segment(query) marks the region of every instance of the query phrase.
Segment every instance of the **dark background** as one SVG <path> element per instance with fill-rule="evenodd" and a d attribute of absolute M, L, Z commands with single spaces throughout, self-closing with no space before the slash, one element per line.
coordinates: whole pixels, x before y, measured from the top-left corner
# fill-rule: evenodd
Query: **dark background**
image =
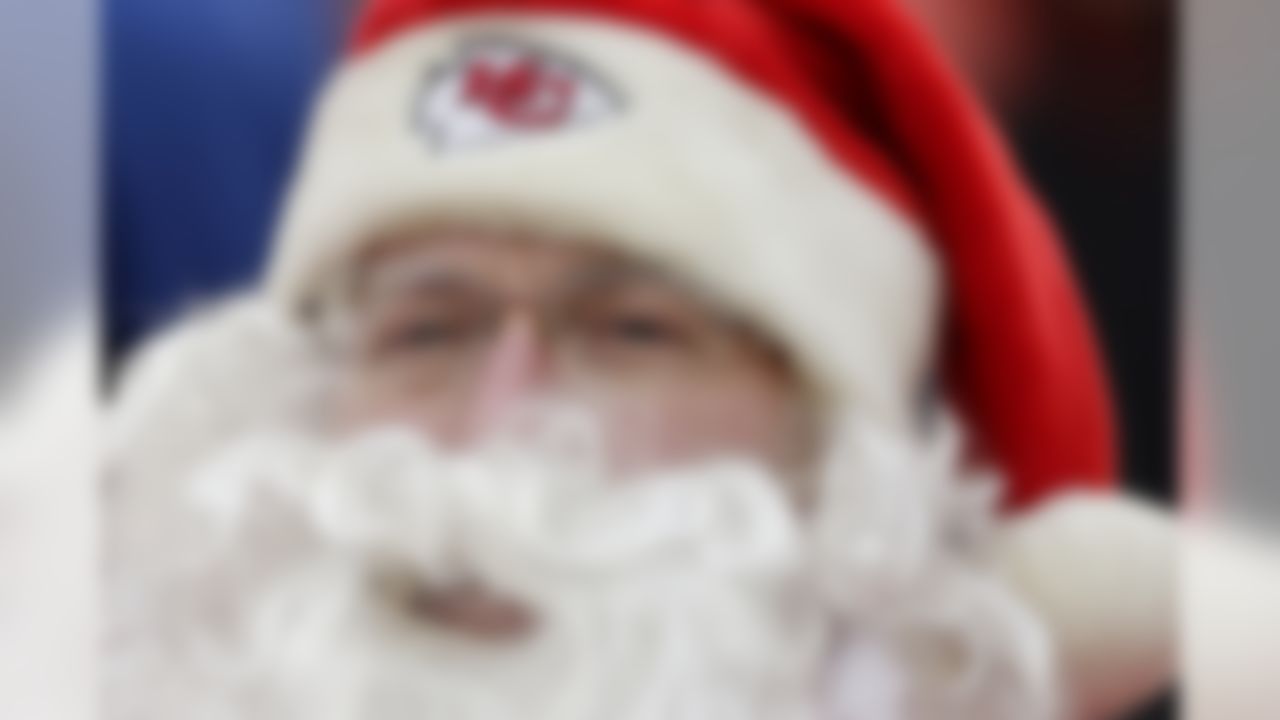
<path fill-rule="evenodd" d="M 1135 487 L 1158 498 L 1174 498 L 1173 429 L 1174 330 L 1176 146 L 1173 13 L 1168 3 L 1059 0 L 1042 5 L 1040 21 L 1045 29 L 1045 64 L 1034 103 L 1009 117 L 1009 127 L 1027 171 L 1053 209 L 1067 237 L 1093 308 L 1118 398 L 1124 436 L 1126 476 Z"/>

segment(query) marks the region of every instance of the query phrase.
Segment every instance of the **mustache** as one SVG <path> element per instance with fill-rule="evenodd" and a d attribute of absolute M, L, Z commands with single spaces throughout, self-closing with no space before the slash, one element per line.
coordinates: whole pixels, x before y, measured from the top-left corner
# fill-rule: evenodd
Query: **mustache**
<path fill-rule="evenodd" d="M 690 576 L 776 583 L 795 576 L 803 558 L 801 527 L 777 480 L 754 462 L 723 459 L 658 473 L 614 475 L 579 436 L 496 441 L 472 452 L 443 452 L 404 430 L 386 429 L 334 446 L 301 436 L 271 438 L 241 447 L 193 483 L 195 506 L 228 536 L 244 530 L 256 514 L 272 508 L 307 526 L 315 543 L 359 566 L 417 576 L 436 584 L 477 581 L 534 603 L 551 600 L 543 596 L 559 588 L 619 582 L 681 564 Z"/>

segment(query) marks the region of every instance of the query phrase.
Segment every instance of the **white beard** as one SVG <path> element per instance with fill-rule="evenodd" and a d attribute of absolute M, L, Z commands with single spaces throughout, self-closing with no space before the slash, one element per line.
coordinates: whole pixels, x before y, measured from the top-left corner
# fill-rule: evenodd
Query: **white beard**
<path fill-rule="evenodd" d="M 945 447 L 923 454 L 863 430 L 825 474 L 822 509 L 802 522 L 781 492 L 779 481 L 751 464 L 725 461 L 642 478 L 612 479 L 572 433 L 455 457 L 438 452 L 403 432 L 380 432 L 335 445 L 299 434 L 264 433 L 238 444 L 186 481 L 141 492 L 122 483 L 109 499 L 108 718 L 243 720 L 569 720 L 934 719 L 1029 720 L 1053 716 L 1048 652 L 1036 626 L 1016 602 L 958 547 L 974 540 L 987 510 L 981 494 L 958 488 Z M 407 611 L 403 588 L 473 579 L 533 609 L 539 623 L 530 637 L 504 644 L 459 636 Z"/>
<path fill-rule="evenodd" d="M 962 479 L 954 431 L 920 443 L 853 421 L 840 422 L 814 511 L 801 518 L 783 495 L 781 481 L 747 462 L 723 461 L 644 478 L 612 478 L 575 429 L 495 445 L 466 456 L 448 456 L 405 434 L 383 431 L 336 444 L 302 431 L 294 413 L 207 410 L 229 399 L 267 397 L 292 388 L 295 372 L 231 372 L 223 391 L 177 403 L 165 399 L 190 388 L 188 368 L 221 357 L 194 344 L 187 355 L 160 355 L 126 400 L 106 488 L 106 719 L 125 720 L 1045 720 L 1060 716 L 1045 634 L 983 563 L 984 534 L 993 517 L 991 484 Z M 528 639 L 504 644 L 459 637 L 405 610 L 403 587 L 473 578 L 534 610 L 538 627 Z M 248 338 L 277 338 L 277 324 L 242 311 L 212 337 L 228 359 L 243 358 Z M 302 349 L 272 341 L 280 367 L 296 367 Z"/>

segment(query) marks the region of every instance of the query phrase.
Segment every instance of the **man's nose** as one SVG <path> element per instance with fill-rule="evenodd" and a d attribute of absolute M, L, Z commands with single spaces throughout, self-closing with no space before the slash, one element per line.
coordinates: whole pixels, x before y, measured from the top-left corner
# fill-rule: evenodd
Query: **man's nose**
<path fill-rule="evenodd" d="M 514 313 L 502 321 L 496 340 L 484 357 L 469 407 L 468 440 L 479 440 L 499 429 L 532 400 L 546 390 L 551 375 L 552 353 L 547 335 L 539 326 L 535 318 L 525 313 Z"/>

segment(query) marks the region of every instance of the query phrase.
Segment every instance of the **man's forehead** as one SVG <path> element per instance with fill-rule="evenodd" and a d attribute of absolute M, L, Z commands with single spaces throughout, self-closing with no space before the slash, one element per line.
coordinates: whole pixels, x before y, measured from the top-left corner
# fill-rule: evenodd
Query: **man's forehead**
<path fill-rule="evenodd" d="M 412 236 L 405 236 L 382 243 L 358 264 L 356 283 L 361 292 L 392 293 L 445 285 L 487 285 L 517 289 L 562 288 L 645 282 L 675 287 L 682 285 L 651 263 L 587 240 L 477 229 L 448 229 Z"/>

